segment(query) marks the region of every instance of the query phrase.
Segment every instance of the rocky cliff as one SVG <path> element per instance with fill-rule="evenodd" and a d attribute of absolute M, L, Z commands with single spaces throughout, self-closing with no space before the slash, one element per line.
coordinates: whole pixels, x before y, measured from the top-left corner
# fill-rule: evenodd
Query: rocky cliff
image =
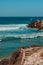
<path fill-rule="evenodd" d="M 0 63 L 0 65 L 43 65 L 43 46 L 31 46 L 29 47 L 22 47 L 18 49 L 18 50 L 14 52 L 10 58 L 1 60 Z"/>

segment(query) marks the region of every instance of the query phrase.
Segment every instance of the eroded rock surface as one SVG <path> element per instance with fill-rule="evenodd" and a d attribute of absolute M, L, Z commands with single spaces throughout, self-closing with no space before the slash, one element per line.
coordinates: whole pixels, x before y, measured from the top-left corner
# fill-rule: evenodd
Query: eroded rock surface
<path fill-rule="evenodd" d="M 31 46 L 29 47 L 22 47 L 20 48 L 12 54 L 12 56 L 8 59 L 4 59 L 0 61 L 0 65 L 43 65 L 43 46 Z"/>

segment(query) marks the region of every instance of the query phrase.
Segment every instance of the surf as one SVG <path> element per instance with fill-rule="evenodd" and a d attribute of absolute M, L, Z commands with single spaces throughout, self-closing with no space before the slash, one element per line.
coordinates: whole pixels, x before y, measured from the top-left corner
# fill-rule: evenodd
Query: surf
<path fill-rule="evenodd" d="M 25 27 L 28 25 L 26 24 L 8 24 L 4 25 L 0 25 L 0 43 L 1 41 L 10 40 L 19 39 L 23 39 L 36 38 L 40 36 L 40 37 L 43 36 L 43 30 L 39 30 L 35 28 L 29 28 Z"/>
<path fill-rule="evenodd" d="M 17 39 L 19 40 L 20 38 L 21 40 L 24 39 L 28 39 L 40 37 L 43 37 L 43 32 L 39 32 L 41 33 L 37 33 L 27 34 L 16 34 L 10 35 L 12 34 L 8 35 L 5 35 L 5 37 L 3 37 L 0 39 L 0 43 L 2 41 L 14 40 Z"/>
<path fill-rule="evenodd" d="M 6 31 L 11 30 L 16 30 L 22 27 L 26 27 L 27 24 L 9 24 L 7 25 L 0 25 L 0 31 L 5 31 L 8 30 Z"/>

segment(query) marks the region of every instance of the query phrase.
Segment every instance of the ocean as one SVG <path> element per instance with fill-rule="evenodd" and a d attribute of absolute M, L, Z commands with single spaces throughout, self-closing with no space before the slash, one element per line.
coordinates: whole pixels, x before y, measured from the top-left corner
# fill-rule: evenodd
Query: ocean
<path fill-rule="evenodd" d="M 42 20 L 43 18 L 43 17 L 0 17 L 0 59 L 5 58 L 6 58 L 12 55 L 12 53 L 18 49 L 19 47 L 26 46 L 37 45 L 42 46 L 43 44 L 43 30 L 39 30 L 35 28 L 36 29 L 32 28 L 27 28 L 27 24 L 31 23 L 32 21 L 38 19 Z"/>

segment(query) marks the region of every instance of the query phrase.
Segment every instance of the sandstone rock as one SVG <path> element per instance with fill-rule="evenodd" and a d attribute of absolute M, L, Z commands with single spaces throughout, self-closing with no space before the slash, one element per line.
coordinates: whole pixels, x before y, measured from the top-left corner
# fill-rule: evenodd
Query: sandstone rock
<path fill-rule="evenodd" d="M 16 51 L 14 52 L 10 58 L 1 60 L 0 63 L 0 65 L 43 65 L 43 46 L 31 46 L 27 47 L 21 47 Z"/>

